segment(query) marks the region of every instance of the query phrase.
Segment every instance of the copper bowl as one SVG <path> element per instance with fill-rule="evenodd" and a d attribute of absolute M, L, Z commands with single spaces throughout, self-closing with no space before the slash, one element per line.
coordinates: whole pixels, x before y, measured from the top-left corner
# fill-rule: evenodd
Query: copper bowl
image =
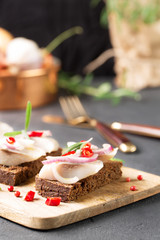
<path fill-rule="evenodd" d="M 32 104 L 32 107 L 38 107 L 49 103 L 55 100 L 57 96 L 58 89 L 57 82 L 57 73 L 60 68 L 60 61 L 55 58 L 51 57 L 44 60 L 44 63 L 42 67 L 38 69 L 27 70 L 21 71 L 17 74 L 13 74 L 8 70 L 0 70 L 0 110 L 23 109 L 25 108 L 28 100 L 30 100 Z"/>

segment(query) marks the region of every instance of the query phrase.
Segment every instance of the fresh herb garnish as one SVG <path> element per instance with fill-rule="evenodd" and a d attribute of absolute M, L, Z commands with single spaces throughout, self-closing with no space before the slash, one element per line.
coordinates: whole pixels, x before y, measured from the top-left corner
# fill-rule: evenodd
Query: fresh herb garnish
<path fill-rule="evenodd" d="M 140 94 L 136 92 L 132 91 L 128 89 L 120 88 L 113 90 L 112 91 L 112 87 L 111 83 L 107 82 L 103 83 L 98 86 L 95 86 L 91 85 L 93 78 L 93 74 L 89 74 L 87 75 L 83 78 L 82 76 L 78 75 L 73 75 L 73 76 L 61 71 L 60 73 L 59 71 L 58 82 L 59 88 L 64 89 L 75 95 L 79 95 L 83 94 L 91 96 L 99 100 L 102 99 L 107 99 L 111 100 L 111 102 L 115 104 L 119 103 L 122 98 L 125 97 L 132 98 L 136 100 L 140 100 L 141 98 Z"/>
<path fill-rule="evenodd" d="M 145 23 L 146 24 L 151 24 L 159 20 L 160 18 L 160 9 L 159 0 L 148 1 L 148 3 L 147 4 L 147 0 L 145 4 L 141 3 L 137 0 L 127 1 L 129 0 L 120 0 L 122 1 L 116 0 L 108 0 L 107 3 L 107 12 L 109 16 L 111 12 L 112 13 L 115 13 L 119 21 L 124 20 L 126 20 L 131 26 L 135 27 L 141 22 Z"/>
<path fill-rule="evenodd" d="M 112 158 L 109 160 L 116 161 L 117 161 L 125 163 L 125 161 L 121 159 L 117 158 Z"/>
<path fill-rule="evenodd" d="M 29 101 L 28 100 L 26 109 L 25 124 L 25 130 L 18 131 L 8 132 L 4 133 L 4 136 L 14 136 L 19 135 L 23 133 L 27 135 L 25 136 L 28 136 L 27 133 L 28 128 L 30 123 L 32 108 L 31 102 Z"/>
<path fill-rule="evenodd" d="M 31 103 L 32 102 L 28 101 L 26 111 L 25 125 L 25 130 L 26 132 L 28 128 L 30 123 L 32 108 Z"/>
<path fill-rule="evenodd" d="M 84 145 L 92 140 L 94 138 L 91 138 L 85 141 L 81 141 L 71 145 L 72 146 L 67 147 L 63 149 L 62 154 L 65 154 L 71 151 L 75 151 L 79 149 L 83 148 Z"/>
<path fill-rule="evenodd" d="M 11 137 L 18 135 L 22 133 L 22 131 L 14 131 L 12 132 L 7 132 L 3 135 L 6 136 L 13 136 Z"/>
<path fill-rule="evenodd" d="M 63 149 L 62 154 L 65 154 L 71 151 L 76 151 L 76 150 L 81 148 L 82 145 L 84 145 L 84 142 L 78 142 L 74 144 L 69 147 L 67 147 Z"/>
<path fill-rule="evenodd" d="M 49 53 L 50 53 L 56 48 L 64 41 L 72 36 L 74 36 L 76 34 L 82 34 L 83 32 L 83 28 L 79 26 L 77 26 L 72 28 L 71 28 L 63 32 L 59 35 L 45 47 L 46 52 Z"/>
<path fill-rule="evenodd" d="M 141 23 L 140 22 L 147 24 L 152 24 L 159 20 L 160 18 L 160 7 L 159 0 L 146 1 L 144 5 L 143 1 L 141 4 L 138 0 L 127 1 L 129 0 L 120 0 L 122 1 L 116 0 L 110 0 L 106 1 L 98 0 L 91 0 L 91 7 L 96 7 L 101 1 L 101 5 L 104 1 L 107 5 L 103 7 L 100 14 L 100 25 L 107 28 L 108 26 L 108 21 L 109 15 L 113 13 L 116 15 L 118 24 L 122 20 L 128 21 L 126 22 L 130 24 L 130 26 L 137 30 L 137 26 Z"/>

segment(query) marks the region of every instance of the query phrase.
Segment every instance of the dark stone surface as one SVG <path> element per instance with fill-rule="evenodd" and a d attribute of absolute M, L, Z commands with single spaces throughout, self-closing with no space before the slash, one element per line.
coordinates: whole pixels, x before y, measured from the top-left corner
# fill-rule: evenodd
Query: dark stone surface
<path fill-rule="evenodd" d="M 51 239 L 58 240 L 66 239 L 67 240 L 79 240 L 83 239 L 94 240 L 100 239 L 123 240 L 160 240 L 160 230 L 159 226 L 160 220 L 160 194 L 156 195 L 132 204 L 79 222 L 61 228 L 48 231 L 41 231 L 29 229 L 2 218 L 0 220 L 0 239 L 6 240 L 13 239 L 23 239 L 28 240 L 32 239 L 47 240 Z M 88 97 L 82 97 L 81 99 L 88 113 L 93 116 L 103 121 L 111 122 L 117 120 L 132 123 L 151 124 L 156 126 L 160 126 L 160 88 L 148 89 L 142 91 L 142 100 L 139 102 L 129 99 L 124 99 L 119 105 L 115 106 L 111 105 L 107 100 L 96 101 Z M 94 143 L 100 146 L 106 141 L 95 131 L 91 130 L 85 130 L 64 126 L 48 124 L 42 122 L 41 119 L 44 114 L 54 114 L 64 116 L 57 101 L 45 107 L 38 108 L 33 110 L 30 130 L 35 129 L 49 129 L 52 131 L 53 135 L 59 142 L 62 147 L 64 147 L 66 142 L 70 140 L 76 141 L 93 137 L 93 143 Z M 155 174 L 160 175 L 160 143 L 159 139 L 148 138 L 126 134 L 138 148 L 140 150 L 133 154 L 128 154 L 118 153 L 117 157 L 125 159 L 125 166 L 131 167 Z M 0 120 L 9 123 L 17 130 L 23 128 L 25 115 L 24 111 L 0 111 Z M 99 77 L 96 81 L 100 81 Z M 106 81 L 105 77 L 103 80 Z"/>

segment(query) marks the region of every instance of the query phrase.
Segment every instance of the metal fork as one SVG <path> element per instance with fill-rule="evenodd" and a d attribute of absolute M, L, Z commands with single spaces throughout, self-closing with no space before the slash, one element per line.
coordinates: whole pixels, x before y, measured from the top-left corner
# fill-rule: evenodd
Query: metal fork
<path fill-rule="evenodd" d="M 85 110 L 80 100 L 77 96 L 70 96 L 68 97 L 60 97 L 59 100 L 62 109 L 66 118 L 69 123 L 76 126 L 77 125 L 81 123 L 85 123 L 96 129 L 108 142 L 114 146 L 119 148 L 121 152 L 135 152 L 136 150 L 136 146 L 129 141 L 123 134 L 115 130 L 111 129 L 108 125 L 101 122 L 95 119 L 90 117 Z"/>

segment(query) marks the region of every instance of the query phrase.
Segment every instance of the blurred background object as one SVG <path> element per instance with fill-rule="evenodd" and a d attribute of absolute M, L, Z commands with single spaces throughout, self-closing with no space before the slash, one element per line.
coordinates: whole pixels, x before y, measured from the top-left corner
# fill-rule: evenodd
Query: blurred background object
<path fill-rule="evenodd" d="M 8 68 L 0 70 L 0 110 L 20 109 L 24 109 L 28 100 L 32 102 L 32 107 L 38 107 L 49 103 L 57 99 L 58 88 L 57 81 L 57 73 L 60 68 L 60 63 L 56 59 L 51 57 L 49 60 L 48 57 L 44 59 L 43 65 L 41 68 L 29 69 L 17 72 L 12 70 L 8 69 Z"/>
<path fill-rule="evenodd" d="M 79 74 L 83 74 L 83 68 L 91 61 L 96 58 L 105 50 L 111 48 L 110 40 L 108 31 L 100 25 L 100 15 L 105 6 L 105 2 L 101 1 L 94 7 L 91 6 L 91 0 L 25 0 L 23 1 L 19 0 L 0 0 L 0 26 L 8 30 L 16 37 L 23 37 L 34 40 L 40 47 L 44 47 L 62 32 L 74 26 L 82 26 L 84 33 L 80 36 L 75 36 L 65 41 L 52 53 L 60 59 L 62 64 L 62 68 L 64 71 Z M 113 75 L 113 57 L 95 71 L 95 75 Z"/>
<path fill-rule="evenodd" d="M 160 0 L 134 0 L 132 1 L 124 0 L 34 0 L 20 1 L 22 0 L 0 0 L 0 27 L 8 31 L 6 35 L 8 39 L 17 38 L 21 38 L 21 40 L 30 39 L 33 41 L 31 45 L 36 47 L 35 56 L 39 51 L 39 49 L 45 48 L 48 44 L 60 34 L 69 29 L 78 26 L 83 30 L 83 34 L 76 34 L 63 42 L 51 52 L 53 56 L 52 63 L 55 63 L 53 58 L 58 57 L 60 60 L 63 73 L 59 76 L 58 81 L 58 86 L 73 94 L 85 94 L 95 96 L 101 99 L 115 99 L 119 101 L 120 97 L 127 96 L 137 98 L 138 95 L 134 95 L 132 91 L 138 91 L 146 87 L 155 87 L 160 86 L 160 72 L 159 68 L 160 48 Z M 96 75 L 106 76 L 106 80 L 109 75 L 113 76 L 116 72 L 115 83 L 118 88 L 116 92 L 111 92 L 112 83 L 107 83 L 93 90 L 90 78 L 85 78 L 84 74 L 93 73 Z M 0 50 L 0 55 L 1 69 L 5 67 L 4 53 Z M 45 66 L 49 56 L 43 63 L 44 58 L 36 57 L 39 59 L 38 66 L 40 68 Z M 0 86 L 1 96 L 5 94 L 3 82 L 0 80 Z M 18 89 L 27 87 L 20 80 L 21 84 L 17 83 Z M 60 66 L 60 63 L 57 69 L 53 65 L 54 71 L 54 79 Z M 33 54 L 29 55 L 28 52 L 25 60 L 33 58 Z M 42 88 L 46 91 L 49 84 L 45 83 Z M 1 70 L 0 79 L 5 76 Z M 15 50 L 14 56 L 19 54 L 18 50 Z M 14 74 L 13 78 L 15 78 L 16 71 L 13 67 Z M 21 62 L 21 53 L 18 61 Z M 82 85 L 82 77 L 85 81 Z M 114 78 L 108 78 L 110 82 Z M 16 49 L 14 44 L 12 50 Z M 9 64 L 14 65 L 11 60 Z M 29 98 L 27 94 L 24 99 Z M 16 101 L 20 101 L 18 96 Z M 41 76 L 36 75 L 38 79 Z M 129 88 L 132 92 L 127 91 Z M 28 74 L 24 76 L 32 76 Z M 24 96 L 26 93 L 20 94 Z M 20 44 L 15 45 L 20 47 Z M 8 86 L 12 85 L 9 82 Z M 54 84 L 57 84 L 54 80 Z"/>
<path fill-rule="evenodd" d="M 115 61 L 116 83 L 118 87 L 124 87 L 129 88 L 135 90 L 139 90 L 148 87 L 155 87 L 160 86 L 160 70 L 159 66 L 160 62 L 160 0 L 134 0 L 130 1 L 126 0 L 107 0 L 107 9 L 109 20 L 109 26 L 114 53 L 115 57 Z"/>

